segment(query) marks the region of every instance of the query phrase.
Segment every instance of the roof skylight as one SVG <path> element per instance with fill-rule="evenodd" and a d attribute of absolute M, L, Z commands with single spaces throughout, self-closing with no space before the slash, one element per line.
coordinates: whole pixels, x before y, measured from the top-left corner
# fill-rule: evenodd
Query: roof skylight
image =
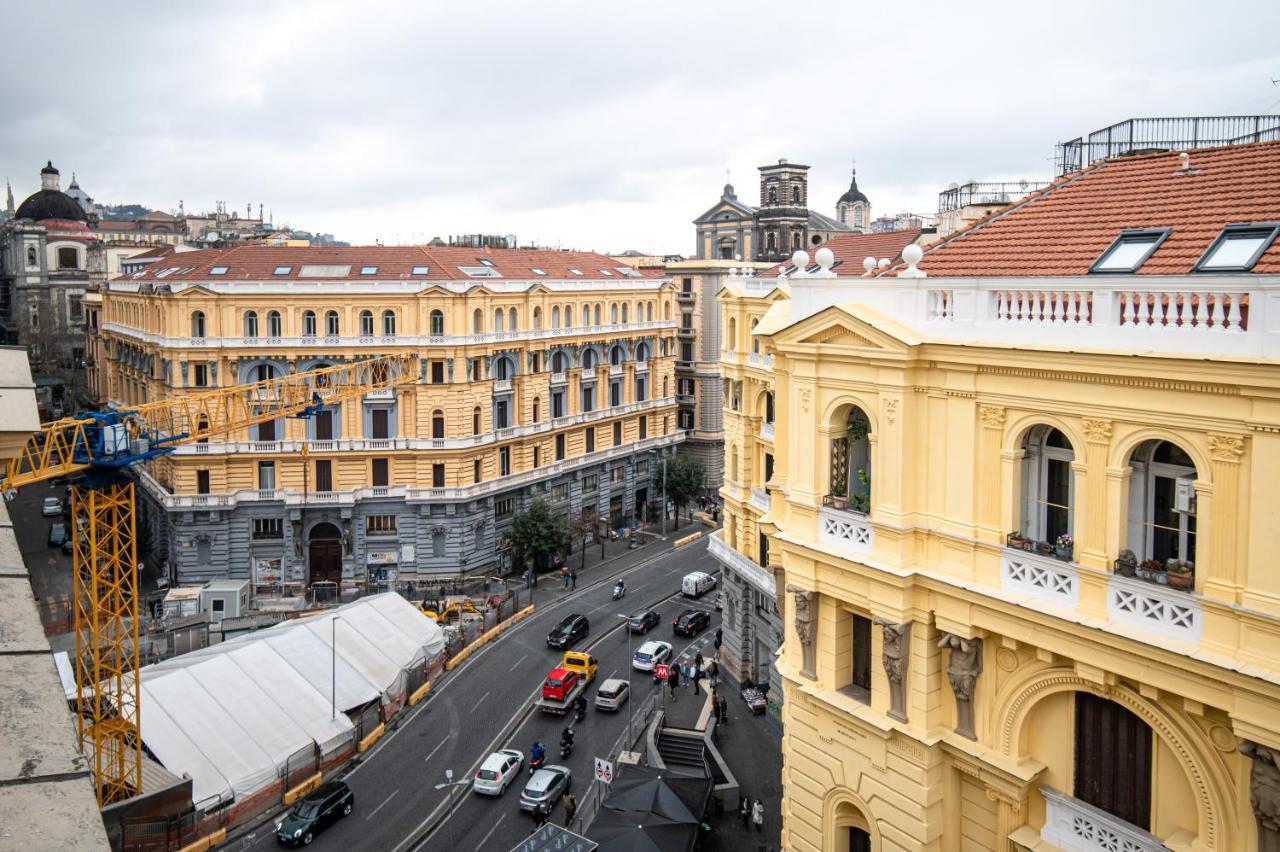
<path fill-rule="evenodd" d="M 1167 228 L 1160 229 L 1131 229 L 1122 231 L 1108 248 L 1095 262 L 1090 269 L 1090 273 L 1131 273 L 1140 268 L 1168 236 L 1171 231 Z"/>
<path fill-rule="evenodd" d="M 494 267 L 495 265 L 491 260 L 484 258 L 477 258 L 477 261 L 481 264 L 487 267 Z"/>
<path fill-rule="evenodd" d="M 378 266 L 362 266 L 360 269 L 360 275 L 373 275 L 377 274 L 378 270 Z"/>
<path fill-rule="evenodd" d="M 228 266 L 215 266 L 210 269 L 209 274 L 213 276 L 217 276 L 224 275 L 228 272 Z"/>
<path fill-rule="evenodd" d="M 577 276 L 581 276 L 584 274 L 580 270 L 573 268 L 569 268 L 569 272 Z"/>
<path fill-rule="evenodd" d="M 273 271 L 273 275 L 288 275 L 292 270 L 292 266 L 285 265 L 283 266 L 276 266 Z"/>
<path fill-rule="evenodd" d="M 536 268 L 531 268 L 531 271 L 535 274 L 540 276 L 544 276 L 547 274 L 544 269 Z"/>
<path fill-rule="evenodd" d="M 412 268 L 411 274 L 416 275 L 429 275 L 430 267 L 426 265 L 417 265 Z"/>
<path fill-rule="evenodd" d="M 501 273 L 487 265 L 480 266 L 462 266 L 458 267 L 459 270 L 470 277 L 485 278 L 498 278 L 502 277 Z"/>
<path fill-rule="evenodd" d="M 1280 231 L 1280 223 L 1261 223 L 1257 224 L 1235 224 L 1227 225 L 1196 264 L 1195 272 L 1246 272 L 1251 270 L 1261 256 L 1270 246 Z"/>
<path fill-rule="evenodd" d="M 608 277 L 612 277 L 613 273 L 610 271 L 606 269 L 600 269 L 600 272 L 604 275 Z"/>
<path fill-rule="evenodd" d="M 615 269 L 624 276 L 627 277 L 641 277 L 640 273 L 636 269 L 629 267 L 619 267 Z"/>

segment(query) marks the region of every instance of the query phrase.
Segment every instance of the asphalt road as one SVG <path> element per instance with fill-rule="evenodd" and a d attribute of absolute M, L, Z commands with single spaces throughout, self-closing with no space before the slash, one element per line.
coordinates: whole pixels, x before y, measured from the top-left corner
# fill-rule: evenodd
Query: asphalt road
<path fill-rule="evenodd" d="M 65 516 L 45 517 L 41 516 L 41 505 L 45 497 L 64 497 L 65 483 L 59 481 L 36 483 L 23 487 L 13 501 L 7 504 L 7 509 L 14 527 L 20 550 L 31 577 L 33 592 L 39 600 L 72 594 L 72 557 L 61 552 L 60 548 L 50 547 L 47 542 L 50 528 L 54 522 L 61 522 L 69 529 L 71 524 Z"/>
<path fill-rule="evenodd" d="M 677 651 L 701 642 L 708 647 L 719 620 L 714 612 L 712 627 L 692 642 L 672 636 L 671 619 L 686 605 L 711 609 L 711 594 L 694 603 L 678 596 L 680 578 L 691 570 L 715 571 L 717 567 L 703 540 L 680 550 L 665 550 L 627 568 L 607 565 L 590 573 L 591 583 L 565 595 L 539 597 L 536 613 L 469 658 L 343 777 L 355 792 L 356 811 L 316 838 L 312 848 L 352 850 L 507 850 L 532 831 L 531 818 L 517 807 L 527 772 L 500 798 L 481 797 L 462 787 L 435 790 L 452 768 L 455 779 L 470 778 L 489 752 L 507 746 L 526 753 L 535 738 L 547 745 L 549 763 L 559 763 L 558 740 L 567 718 L 529 711 L 542 681 L 561 654 L 545 646 L 546 633 L 568 613 L 584 613 L 592 623 L 589 635 L 575 647 L 589 650 L 600 660 L 600 674 L 587 693 L 590 700 L 601 679 L 630 672 L 627 639 L 616 614 L 654 608 L 664 617 L 649 637 L 672 642 Z M 592 706 L 585 720 L 576 726 L 575 751 L 565 763 L 573 771 L 572 791 L 581 801 L 590 781 L 593 756 L 604 755 L 625 729 L 628 714 L 596 712 Z M 222 848 L 263 851 L 274 846 L 274 819 Z M 635 672 L 632 701 L 639 703 L 655 688 L 649 675 Z M 629 587 L 623 602 L 611 601 L 612 581 L 621 574 Z M 564 823 L 563 807 L 559 804 L 551 820 Z M 693 693 L 682 689 L 681 700 L 690 700 Z"/>

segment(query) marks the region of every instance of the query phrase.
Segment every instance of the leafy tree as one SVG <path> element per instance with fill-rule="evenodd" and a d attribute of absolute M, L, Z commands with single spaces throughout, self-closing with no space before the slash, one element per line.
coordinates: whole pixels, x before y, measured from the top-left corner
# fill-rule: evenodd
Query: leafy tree
<path fill-rule="evenodd" d="M 593 507 L 584 507 L 580 512 L 571 517 L 569 527 L 570 534 L 574 540 L 580 542 L 581 558 L 581 569 L 585 570 L 585 557 L 589 537 L 593 534 L 598 534 L 599 519 L 597 510 Z"/>
<path fill-rule="evenodd" d="M 667 480 L 663 483 L 663 468 L 659 463 L 657 480 L 659 489 L 665 489 L 666 497 L 676 505 L 675 529 L 679 527 L 679 510 L 687 504 L 703 486 L 705 481 L 705 469 L 703 463 L 691 456 L 683 454 L 677 454 L 667 460 L 665 474 Z"/>
<path fill-rule="evenodd" d="M 569 534 L 563 519 L 552 512 L 548 504 L 540 498 L 535 498 L 526 508 L 516 512 L 507 538 L 518 555 L 521 565 L 526 560 L 533 560 L 536 570 L 545 570 L 550 557 L 564 549 L 569 540 Z"/>

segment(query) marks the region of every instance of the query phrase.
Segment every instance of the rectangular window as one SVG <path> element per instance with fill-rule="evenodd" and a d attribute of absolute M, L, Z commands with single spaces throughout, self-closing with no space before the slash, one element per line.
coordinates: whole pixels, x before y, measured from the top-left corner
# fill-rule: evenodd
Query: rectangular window
<path fill-rule="evenodd" d="M 689 409 L 683 409 L 678 412 L 679 420 L 679 428 L 687 430 L 694 428 L 694 412 Z M 664 418 L 664 435 L 667 430 L 666 418 Z"/>
<path fill-rule="evenodd" d="M 872 650 L 872 623 L 870 619 L 859 615 L 851 615 L 852 661 L 850 691 L 859 701 L 870 704 Z"/>
<path fill-rule="evenodd" d="M 1093 273 L 1130 273 L 1136 271 L 1154 252 L 1169 235 L 1169 228 L 1144 230 L 1136 229 L 1123 230 L 1092 266 L 1089 271 Z"/>
<path fill-rule="evenodd" d="M 472 358 L 472 381 L 481 381 L 483 378 L 483 358 Z"/>
<path fill-rule="evenodd" d="M 441 488 L 445 487 L 445 464 L 436 463 L 432 465 L 432 488 Z"/>
<path fill-rule="evenodd" d="M 637 420 L 638 432 L 638 440 L 643 440 L 647 438 L 647 416 L 642 416 Z"/>
<path fill-rule="evenodd" d="M 331 460 L 317 460 L 315 463 L 315 490 L 319 492 L 329 492 L 333 490 L 332 468 L 332 464 Z"/>
<path fill-rule="evenodd" d="M 380 407 L 370 409 L 370 439 L 381 440 L 389 438 L 389 409 Z"/>
<path fill-rule="evenodd" d="M 610 470 L 610 482 L 614 484 L 620 484 L 625 482 L 625 472 L 623 468 L 619 467 L 616 467 Z"/>
<path fill-rule="evenodd" d="M 197 480 L 197 494 L 210 494 L 210 470 L 196 470 Z"/>
<path fill-rule="evenodd" d="M 209 373 L 207 364 L 194 364 L 194 387 L 208 387 L 208 377 Z"/>
<path fill-rule="evenodd" d="M 57 249 L 58 269 L 75 269 L 78 265 L 77 253 L 76 249 L 67 247 Z"/>
<path fill-rule="evenodd" d="M 1264 252 L 1268 249 L 1280 231 L 1280 223 L 1268 223 L 1259 225 L 1228 225 L 1214 241 L 1195 266 L 1195 271 L 1213 272 L 1218 271 L 1250 271 Z"/>
<path fill-rule="evenodd" d="M 559 434 L 555 436 L 555 453 L 557 461 L 565 459 L 565 438 L 564 434 Z"/>
<path fill-rule="evenodd" d="M 589 475 L 582 478 L 582 490 L 587 493 L 591 493 L 597 491 L 598 487 L 598 475 Z"/>
<path fill-rule="evenodd" d="M 595 427 L 589 427 L 584 430 L 585 453 L 591 453 L 595 452 Z"/>
<path fill-rule="evenodd" d="M 273 271 L 273 275 L 281 276 L 290 274 L 292 267 L 290 266 L 276 266 Z"/>
<path fill-rule="evenodd" d="M 616 421 L 613 425 L 613 444 L 615 447 L 621 445 L 623 441 L 623 425 L 621 421 Z"/>
<path fill-rule="evenodd" d="M 691 343 L 686 342 L 681 344 L 681 356 L 680 361 L 689 362 L 693 361 L 693 347 Z"/>
<path fill-rule="evenodd" d="M 389 460 L 385 458 L 374 458 L 371 465 L 372 483 L 373 487 L 384 487 L 389 486 Z"/>
<path fill-rule="evenodd" d="M 436 360 L 430 362 L 431 366 L 431 383 L 436 384 L 441 384 L 445 383 L 445 362 Z"/>
<path fill-rule="evenodd" d="M 510 497 L 503 499 L 499 499 L 495 501 L 495 517 L 500 518 L 511 516 L 513 509 L 513 501 Z"/>
<path fill-rule="evenodd" d="M 531 372 L 535 373 L 540 372 L 540 353 L 535 352 L 531 354 Z"/>
<path fill-rule="evenodd" d="M 594 410 L 594 389 L 590 387 L 586 387 L 582 389 L 582 411 L 586 413 Z"/>
<path fill-rule="evenodd" d="M 569 485 L 565 483 L 553 485 L 551 492 L 552 499 L 558 501 L 564 501 L 568 499 L 569 495 Z"/>
<path fill-rule="evenodd" d="M 379 514 L 366 516 L 366 535 L 393 535 L 397 532 L 396 523 L 396 516 L 392 514 Z"/>
<path fill-rule="evenodd" d="M 276 423 L 273 419 L 257 425 L 257 441 L 269 442 L 277 440 Z"/>
<path fill-rule="evenodd" d="M 693 315 L 690 313 L 682 313 L 682 318 L 681 327 L 684 329 L 693 329 Z"/>
<path fill-rule="evenodd" d="M 208 273 L 212 276 L 220 276 L 225 275 L 228 271 L 228 266 L 213 266 Z"/>
<path fill-rule="evenodd" d="M 534 445 L 532 449 L 532 464 L 535 469 L 539 467 L 541 459 L 540 454 L 540 446 Z"/>
<path fill-rule="evenodd" d="M 506 476 L 510 474 L 510 447 L 501 447 L 499 450 L 499 476 Z"/>
<path fill-rule="evenodd" d="M 647 475 L 649 470 L 649 463 L 647 459 L 638 461 L 635 464 L 635 472 L 638 477 Z"/>
<path fill-rule="evenodd" d="M 508 403 L 504 400 L 496 403 L 495 410 L 494 421 L 495 429 L 502 429 L 508 427 Z"/>
<path fill-rule="evenodd" d="M 252 530 L 251 535 L 254 540 L 272 539 L 278 539 L 283 538 L 283 523 L 281 518 L 260 518 L 252 520 Z"/>
<path fill-rule="evenodd" d="M 477 459 L 473 461 L 473 482 L 479 484 L 482 480 L 482 464 L 481 460 Z"/>
<path fill-rule="evenodd" d="M 413 266 L 411 272 L 412 275 L 428 275 L 431 267 L 424 265 L 420 265 L 418 266 Z"/>
<path fill-rule="evenodd" d="M 275 476 L 275 465 L 274 461 L 263 461 L 258 463 L 258 488 L 261 490 L 274 490 L 276 481 Z"/>
<path fill-rule="evenodd" d="M 377 274 L 378 270 L 378 266 L 362 266 L 360 270 L 360 275 L 373 275 Z"/>
<path fill-rule="evenodd" d="M 774 456 L 770 453 L 764 453 L 764 480 L 763 485 L 767 485 L 773 476 L 774 464 Z"/>
<path fill-rule="evenodd" d="M 556 391 L 552 393 L 552 417 L 556 419 L 564 417 L 565 413 L 564 395 L 563 391 Z"/>
<path fill-rule="evenodd" d="M 610 406 L 615 407 L 621 405 L 621 386 L 620 382 L 610 382 Z"/>
<path fill-rule="evenodd" d="M 682 278 L 681 292 L 686 293 L 692 293 L 692 279 L 689 277 Z"/>

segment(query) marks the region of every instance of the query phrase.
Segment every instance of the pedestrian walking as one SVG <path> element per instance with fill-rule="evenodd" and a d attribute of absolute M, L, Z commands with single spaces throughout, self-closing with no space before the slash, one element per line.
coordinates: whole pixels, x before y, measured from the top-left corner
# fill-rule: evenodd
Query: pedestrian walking
<path fill-rule="evenodd" d="M 677 692 L 678 678 L 678 667 L 672 666 L 668 678 L 668 683 L 671 699 L 674 703 L 678 696 Z"/>
<path fill-rule="evenodd" d="M 567 793 L 564 798 L 565 810 L 565 825 L 567 828 L 575 816 L 578 804 L 575 798 L 571 793 Z"/>
<path fill-rule="evenodd" d="M 742 796 L 740 800 L 739 814 L 742 824 L 744 830 L 749 828 L 752 811 L 751 801 L 748 797 Z"/>
<path fill-rule="evenodd" d="M 533 808 L 532 815 L 535 832 L 547 823 L 549 816 L 549 812 L 545 804 L 538 804 Z"/>
<path fill-rule="evenodd" d="M 719 699 L 717 708 L 721 724 L 727 725 L 729 722 L 729 716 L 727 710 L 727 701 L 723 695 Z"/>
<path fill-rule="evenodd" d="M 764 816 L 764 807 L 761 800 L 757 798 L 752 806 L 751 815 L 751 820 L 755 827 L 756 831 L 762 831 Z"/>
<path fill-rule="evenodd" d="M 698 651 L 695 656 L 695 668 L 700 671 L 703 667 L 705 661 L 700 651 Z"/>
<path fill-rule="evenodd" d="M 714 642 L 714 646 L 717 651 L 719 651 L 722 644 L 723 632 L 722 628 L 717 628 L 715 635 Z"/>
<path fill-rule="evenodd" d="M 576 568 L 570 572 L 572 588 L 576 590 L 577 574 Z"/>

